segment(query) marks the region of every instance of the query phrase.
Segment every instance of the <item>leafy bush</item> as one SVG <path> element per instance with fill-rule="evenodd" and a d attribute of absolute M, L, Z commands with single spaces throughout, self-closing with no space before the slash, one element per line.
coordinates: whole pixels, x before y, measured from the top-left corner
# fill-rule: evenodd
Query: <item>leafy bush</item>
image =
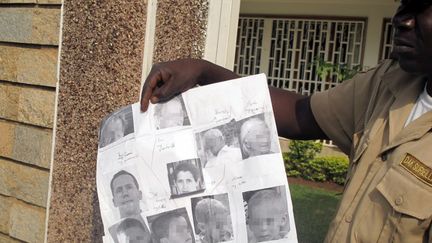
<path fill-rule="evenodd" d="M 333 156 L 329 157 L 320 157 L 313 160 L 312 163 L 318 165 L 317 167 L 319 167 L 321 172 L 326 175 L 326 181 L 332 181 L 338 184 L 343 185 L 345 181 L 346 176 L 349 164 L 348 158 L 339 156 Z"/>
<path fill-rule="evenodd" d="M 288 176 L 302 176 L 308 170 L 310 170 L 308 167 L 309 162 L 313 160 L 318 153 L 322 150 L 322 143 L 314 141 L 292 140 L 294 141 L 290 141 L 289 148 L 289 152 L 284 154 L 284 159 L 286 167 L 286 171 Z"/>
<path fill-rule="evenodd" d="M 349 162 L 347 158 L 339 156 L 325 157 L 315 157 L 322 150 L 322 144 L 314 141 L 291 141 L 289 147 L 290 151 L 283 154 L 284 158 L 287 175 L 293 177 L 301 177 L 308 180 L 317 181 L 331 181 L 341 185 L 344 184 Z"/>

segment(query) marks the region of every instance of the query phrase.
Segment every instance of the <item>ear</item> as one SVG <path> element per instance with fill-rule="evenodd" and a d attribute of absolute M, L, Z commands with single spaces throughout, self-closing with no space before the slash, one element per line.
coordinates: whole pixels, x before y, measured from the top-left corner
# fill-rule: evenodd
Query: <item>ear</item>
<path fill-rule="evenodd" d="M 143 191 L 139 190 L 139 195 L 138 196 L 139 200 L 142 200 L 142 192 Z"/>
<path fill-rule="evenodd" d="M 118 206 L 114 197 L 113 198 L 112 200 L 115 207 L 119 207 Z"/>
<path fill-rule="evenodd" d="M 200 231 L 204 233 L 206 232 L 206 228 L 204 223 L 200 222 L 198 222 L 197 226 Z"/>
<path fill-rule="evenodd" d="M 285 215 L 284 213 L 281 219 L 281 225 L 285 227 L 288 226 L 288 230 L 290 226 L 289 224 L 289 220 L 287 212 Z"/>

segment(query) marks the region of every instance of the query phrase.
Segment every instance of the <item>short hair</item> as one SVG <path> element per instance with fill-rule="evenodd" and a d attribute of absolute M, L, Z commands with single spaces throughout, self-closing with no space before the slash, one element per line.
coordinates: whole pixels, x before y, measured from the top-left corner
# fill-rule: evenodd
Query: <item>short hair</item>
<path fill-rule="evenodd" d="M 118 234 L 122 232 L 124 232 L 128 229 L 134 227 L 138 227 L 144 231 L 144 232 L 148 232 L 147 231 L 142 222 L 141 223 L 138 219 L 132 218 L 126 218 L 119 224 L 116 230 Z"/>
<path fill-rule="evenodd" d="M 207 141 L 208 138 L 216 138 L 220 139 L 224 141 L 224 136 L 223 134 L 219 129 L 215 128 L 213 129 L 207 130 L 204 134 L 203 136 L 205 141 Z"/>
<path fill-rule="evenodd" d="M 154 220 L 151 224 L 151 230 L 156 241 L 160 243 L 160 239 L 164 238 L 169 237 L 169 226 L 171 221 L 176 218 L 183 217 L 184 219 L 184 216 L 178 213 L 168 212 L 169 213 L 164 213 L 159 216 L 156 218 Z"/>
<path fill-rule="evenodd" d="M 128 175 L 132 177 L 133 181 L 137 188 L 138 189 L 139 189 L 139 185 L 137 179 L 130 173 L 124 170 L 120 170 L 122 171 L 117 172 L 113 177 L 111 180 L 110 185 L 112 194 L 114 195 L 114 180 L 120 176 L 123 175 Z"/>
<path fill-rule="evenodd" d="M 173 173 L 174 179 L 175 180 L 177 179 L 177 175 L 182 171 L 187 171 L 191 173 L 195 180 L 196 182 L 200 178 L 200 174 L 198 168 L 196 168 L 196 166 L 191 163 L 185 162 L 183 162 L 176 166 Z"/>
<path fill-rule="evenodd" d="M 259 126 L 262 126 L 267 129 L 269 129 L 267 125 L 264 120 L 263 120 L 259 118 L 255 117 L 246 121 L 241 125 L 240 132 L 240 138 L 241 142 L 244 142 L 245 139 L 247 134 L 252 130 L 256 129 L 258 125 Z"/>
<path fill-rule="evenodd" d="M 286 205 L 284 201 L 280 192 L 276 191 L 276 189 L 265 189 L 254 193 L 250 199 L 249 199 L 247 204 L 248 206 L 248 216 L 250 216 L 252 211 L 251 212 L 251 207 L 259 205 L 265 202 L 269 202 L 273 204 L 272 207 L 278 208 L 282 211 L 286 211 Z"/>
<path fill-rule="evenodd" d="M 223 203 L 215 199 L 210 198 L 206 198 L 201 200 L 196 204 L 195 209 L 195 216 L 197 221 L 201 223 L 208 223 L 210 219 L 222 213 L 228 213 L 227 209 Z"/>

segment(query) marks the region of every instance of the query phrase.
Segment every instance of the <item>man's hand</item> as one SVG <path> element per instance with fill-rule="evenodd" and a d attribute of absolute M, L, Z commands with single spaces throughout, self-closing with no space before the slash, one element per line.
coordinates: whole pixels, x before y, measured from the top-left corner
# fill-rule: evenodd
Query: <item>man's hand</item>
<path fill-rule="evenodd" d="M 162 102 L 167 100 L 178 94 L 187 90 L 195 86 L 202 77 L 204 71 L 205 61 L 194 59 L 184 59 L 169 62 L 154 64 L 144 84 L 141 96 L 141 111 L 147 111 L 150 100 L 153 103 Z"/>
<path fill-rule="evenodd" d="M 141 96 L 141 109 L 144 113 L 148 108 L 149 102 L 156 103 L 165 101 L 193 87 L 198 84 L 203 85 L 214 83 L 221 81 L 237 78 L 239 77 L 231 71 L 204 60 L 196 59 L 181 59 L 173 61 L 155 64 L 149 74 L 145 81 Z"/>

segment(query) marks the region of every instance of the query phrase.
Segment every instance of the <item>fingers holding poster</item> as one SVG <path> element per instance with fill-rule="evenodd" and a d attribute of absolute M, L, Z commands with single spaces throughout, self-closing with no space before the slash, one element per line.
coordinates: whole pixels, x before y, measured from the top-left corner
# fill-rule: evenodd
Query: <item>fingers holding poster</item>
<path fill-rule="evenodd" d="M 102 124 L 97 165 L 97 182 L 100 207 L 105 230 L 105 242 L 129 242 L 135 240 L 146 243 L 196 243 L 236 242 L 241 243 L 264 242 L 297 242 L 291 201 L 282 158 L 278 142 L 278 138 L 265 76 L 259 75 L 190 90 L 164 103 L 150 104 L 147 113 L 141 113 L 138 104 L 126 107 L 107 117 Z"/>

